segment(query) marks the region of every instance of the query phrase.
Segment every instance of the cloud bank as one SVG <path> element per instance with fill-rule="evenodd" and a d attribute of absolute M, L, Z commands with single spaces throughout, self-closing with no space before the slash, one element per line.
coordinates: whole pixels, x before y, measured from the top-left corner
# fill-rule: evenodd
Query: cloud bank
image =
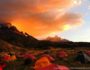
<path fill-rule="evenodd" d="M 62 0 L 64 1 L 60 0 L 0 0 L 0 21 L 3 21 L 10 22 L 14 25 L 17 26 L 18 29 L 22 31 L 26 32 L 36 37 L 43 37 L 45 36 L 57 34 L 59 32 L 65 31 L 66 30 L 74 26 L 81 24 L 82 20 L 82 16 L 79 14 L 68 12 L 68 10 L 72 8 L 81 4 L 82 3 L 81 0 Z"/>

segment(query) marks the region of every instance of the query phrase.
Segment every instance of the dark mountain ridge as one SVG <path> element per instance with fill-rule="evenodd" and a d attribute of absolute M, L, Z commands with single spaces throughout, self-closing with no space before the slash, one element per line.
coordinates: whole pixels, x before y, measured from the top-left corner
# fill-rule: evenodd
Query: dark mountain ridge
<path fill-rule="evenodd" d="M 37 49 L 35 48 L 42 49 L 46 49 L 51 47 L 60 48 L 60 47 L 63 48 L 68 48 L 83 47 L 90 47 L 90 43 L 88 42 L 74 42 L 64 39 L 61 38 L 56 36 L 52 38 L 53 37 L 48 37 L 47 39 L 43 40 L 39 40 L 30 35 L 26 33 L 24 33 L 20 31 L 14 26 L 13 26 L 9 23 L 0 23 L 0 40 L 1 40 L 5 41 L 13 45 L 20 46 L 18 47 L 31 48 Z"/>
<path fill-rule="evenodd" d="M 6 23 L 0 23 L 0 39 L 1 39 L 15 45 L 20 46 L 28 47 L 33 46 L 33 47 L 37 45 L 34 45 L 38 43 L 38 40 L 35 38 L 26 33 L 20 32 L 19 29 L 18 31 L 16 27 L 11 25 L 12 24 Z"/>

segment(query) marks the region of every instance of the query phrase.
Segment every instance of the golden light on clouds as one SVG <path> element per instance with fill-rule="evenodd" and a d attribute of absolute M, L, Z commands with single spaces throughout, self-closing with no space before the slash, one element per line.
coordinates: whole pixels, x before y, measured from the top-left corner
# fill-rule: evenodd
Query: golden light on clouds
<path fill-rule="evenodd" d="M 80 5 L 82 2 L 82 0 L 73 0 L 73 3 L 77 5 Z"/>
<path fill-rule="evenodd" d="M 62 0 L 64 1 L 60 0 L 12 0 L 4 1 L 4 0 L 2 1 L 0 0 L 0 15 L 1 21 L 8 21 L 12 23 L 14 25 L 21 31 L 27 32 L 28 33 L 33 36 L 38 37 L 42 37 L 50 35 L 54 35 L 58 33 L 72 28 L 72 26 L 77 25 L 78 25 L 77 23 L 81 24 L 82 20 L 82 16 L 79 14 L 68 12 L 68 9 L 72 9 L 71 8 L 76 6 L 80 4 L 81 4 L 81 0 Z"/>
<path fill-rule="evenodd" d="M 67 24 L 63 26 L 63 29 L 64 31 L 70 29 L 71 27 L 71 26 Z"/>

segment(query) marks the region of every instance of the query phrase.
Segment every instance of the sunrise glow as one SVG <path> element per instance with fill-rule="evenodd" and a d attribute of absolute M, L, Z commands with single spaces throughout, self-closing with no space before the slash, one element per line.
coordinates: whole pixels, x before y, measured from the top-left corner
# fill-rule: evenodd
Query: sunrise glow
<path fill-rule="evenodd" d="M 8 21 L 14 25 L 21 31 L 26 32 L 31 35 L 37 38 L 42 37 L 44 37 L 56 35 L 64 37 L 72 40 L 76 40 L 77 39 L 73 36 L 68 37 L 65 35 L 71 34 L 67 32 L 70 30 L 75 33 L 76 32 L 77 32 L 79 28 L 78 26 L 82 25 L 81 29 L 82 28 L 80 32 L 78 33 L 79 35 L 77 36 L 81 36 L 80 35 L 85 32 L 83 32 L 85 29 L 87 33 L 88 30 L 86 26 L 89 26 L 90 6 L 90 1 L 88 0 L 62 0 L 64 1 L 60 0 L 19 0 L 19 3 L 18 0 L 13 0 L 11 1 L 6 2 L 4 1 L 0 1 L 0 19 L 1 17 L 0 21 L 3 21 L 8 22 Z M 72 31 L 75 26 L 77 29 L 77 31 Z M 64 36 L 64 32 L 66 33 Z M 87 37 L 86 35 L 83 36 Z M 77 38 L 79 39 L 81 37 Z M 69 37 L 73 37 L 71 38 Z M 82 22 L 83 21 L 85 22 Z"/>

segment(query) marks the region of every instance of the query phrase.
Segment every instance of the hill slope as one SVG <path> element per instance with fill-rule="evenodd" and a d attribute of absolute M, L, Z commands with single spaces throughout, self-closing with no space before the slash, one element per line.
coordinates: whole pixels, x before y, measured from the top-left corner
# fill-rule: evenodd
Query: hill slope
<path fill-rule="evenodd" d="M 4 40 L 12 44 L 19 46 L 27 47 L 31 47 L 31 46 L 35 47 L 38 42 L 39 41 L 35 38 L 26 33 L 20 32 L 19 29 L 18 31 L 16 27 L 11 25 L 12 24 L 6 23 L 0 23 L 0 39 Z"/>
<path fill-rule="evenodd" d="M 0 41 L 0 52 L 13 52 L 20 51 L 18 52 L 23 51 L 27 51 L 27 49 L 13 45 L 5 41 L 1 40 Z"/>

